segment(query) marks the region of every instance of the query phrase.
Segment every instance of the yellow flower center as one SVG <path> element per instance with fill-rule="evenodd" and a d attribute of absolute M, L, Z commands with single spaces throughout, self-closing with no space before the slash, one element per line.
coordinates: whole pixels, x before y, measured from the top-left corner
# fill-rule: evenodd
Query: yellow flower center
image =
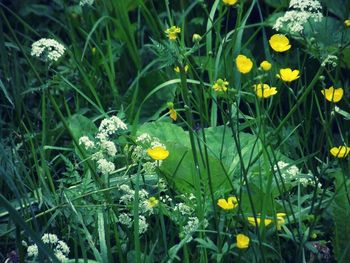
<path fill-rule="evenodd" d="M 177 35 L 182 32 L 180 28 L 176 26 L 173 26 L 164 31 L 166 32 L 164 33 L 166 33 L 168 38 L 170 39 L 168 40 L 175 41 L 177 39 Z"/>

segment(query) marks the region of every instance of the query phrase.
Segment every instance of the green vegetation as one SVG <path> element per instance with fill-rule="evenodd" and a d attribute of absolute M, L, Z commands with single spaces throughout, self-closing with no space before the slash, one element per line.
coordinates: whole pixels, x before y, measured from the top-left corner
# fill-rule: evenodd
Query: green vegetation
<path fill-rule="evenodd" d="M 350 262 L 350 187 L 349 136 L 350 2 L 345 0 L 210 0 L 98 0 L 6 1 L 0 3 L 0 262 L 325 262 Z"/>

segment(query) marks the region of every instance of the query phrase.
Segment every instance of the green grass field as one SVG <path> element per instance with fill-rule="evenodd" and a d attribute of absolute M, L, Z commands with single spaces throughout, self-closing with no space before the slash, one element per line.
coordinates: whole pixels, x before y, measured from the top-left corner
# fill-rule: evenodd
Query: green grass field
<path fill-rule="evenodd" d="M 0 8 L 0 262 L 129 262 L 245 262 L 350 263 L 350 124 L 350 2 L 345 0 L 71 0 L 1 0 Z"/>

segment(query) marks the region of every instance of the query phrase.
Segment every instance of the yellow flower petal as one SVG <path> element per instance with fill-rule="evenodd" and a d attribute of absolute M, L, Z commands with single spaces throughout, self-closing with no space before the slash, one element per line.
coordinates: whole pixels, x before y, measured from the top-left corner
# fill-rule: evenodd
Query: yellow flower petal
<path fill-rule="evenodd" d="M 226 200 L 227 199 L 219 199 L 217 203 L 219 207 L 220 207 L 225 210 L 229 210 L 233 209 L 238 206 L 238 202 L 236 197 L 230 197 Z"/>
<path fill-rule="evenodd" d="M 348 156 L 346 155 L 348 155 L 350 151 L 350 147 L 344 146 L 340 146 L 338 147 L 332 147 L 330 150 L 330 152 L 334 157 L 339 158 L 344 158 Z"/>
<path fill-rule="evenodd" d="M 255 219 L 254 217 L 248 217 L 247 219 L 250 224 L 254 226 L 256 226 Z M 267 226 L 272 223 L 272 220 L 270 219 L 265 219 L 264 221 L 264 225 Z M 257 217 L 256 220 L 258 224 L 258 226 L 260 225 L 261 221 L 260 217 Z"/>
<path fill-rule="evenodd" d="M 345 21 L 344 19 L 344 25 L 348 27 L 350 27 L 350 19 L 346 19 Z"/>
<path fill-rule="evenodd" d="M 256 95 L 260 98 L 267 98 L 272 96 L 276 94 L 277 94 L 277 89 L 275 87 L 271 87 L 267 84 L 256 84 L 258 85 L 254 85 L 254 89 L 256 93 Z"/>
<path fill-rule="evenodd" d="M 329 88 L 321 90 L 322 95 L 323 94 L 327 101 L 333 102 L 335 103 L 339 102 L 342 98 L 344 93 L 344 90 L 341 88 L 334 88 L 333 86 Z"/>
<path fill-rule="evenodd" d="M 272 65 L 272 64 L 265 60 L 266 61 L 261 62 L 260 67 L 265 71 L 269 71 L 271 69 Z"/>
<path fill-rule="evenodd" d="M 177 112 L 172 108 L 170 109 L 169 110 L 170 118 L 174 121 L 178 120 L 177 119 Z"/>
<path fill-rule="evenodd" d="M 165 32 L 169 40 L 174 41 L 177 39 L 177 34 L 181 33 L 181 29 L 180 28 L 176 26 L 173 26 L 165 30 Z"/>
<path fill-rule="evenodd" d="M 250 240 L 249 237 L 243 234 L 238 234 L 236 237 L 236 242 L 237 248 L 241 249 L 245 249 L 249 247 Z"/>
<path fill-rule="evenodd" d="M 280 69 L 279 74 L 276 75 L 277 77 L 286 82 L 291 82 L 299 78 L 299 70 L 293 70 L 290 68 L 283 68 L 285 69 Z"/>
<path fill-rule="evenodd" d="M 229 83 L 230 82 L 228 82 L 224 79 L 225 80 L 221 79 L 218 79 L 214 84 L 212 88 L 216 91 L 225 91 L 223 92 L 227 91 Z"/>
<path fill-rule="evenodd" d="M 150 197 L 148 200 L 148 203 L 150 207 L 153 207 L 157 205 L 159 201 L 154 197 Z"/>
<path fill-rule="evenodd" d="M 253 66 L 253 64 L 252 60 L 247 57 L 243 55 L 238 55 L 236 59 L 236 65 L 238 69 L 238 71 L 242 73 L 242 74 L 246 74 L 250 72 Z"/>
<path fill-rule="evenodd" d="M 281 34 L 275 34 L 270 38 L 269 43 L 272 49 L 277 52 L 284 52 L 290 49 L 291 47 L 291 45 L 289 43 L 289 39 L 285 36 Z"/>
<path fill-rule="evenodd" d="M 222 0 L 223 3 L 227 5 L 233 5 L 237 3 L 239 1 L 237 0 Z"/>
<path fill-rule="evenodd" d="M 168 151 L 164 148 L 161 146 L 156 146 L 147 150 L 147 153 L 152 159 L 157 160 L 162 160 L 166 159 L 169 155 L 169 151 Z"/>

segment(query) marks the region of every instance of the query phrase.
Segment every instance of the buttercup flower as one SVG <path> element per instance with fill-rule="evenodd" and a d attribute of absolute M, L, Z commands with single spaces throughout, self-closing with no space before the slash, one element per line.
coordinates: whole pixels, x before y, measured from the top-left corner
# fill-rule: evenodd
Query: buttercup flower
<path fill-rule="evenodd" d="M 197 42 L 201 41 L 202 38 L 201 35 L 195 33 L 194 35 L 193 33 L 192 40 L 193 42 Z"/>
<path fill-rule="evenodd" d="M 216 91 L 227 91 L 229 83 L 228 81 L 220 79 L 218 79 L 214 84 L 212 88 Z"/>
<path fill-rule="evenodd" d="M 285 218 L 286 214 L 284 213 L 278 213 L 276 214 L 277 222 L 277 230 L 281 230 L 282 225 L 286 224 L 285 223 Z"/>
<path fill-rule="evenodd" d="M 227 5 L 233 5 L 237 3 L 239 1 L 237 0 L 223 0 L 223 3 Z"/>
<path fill-rule="evenodd" d="M 348 20 L 344 20 L 344 24 L 345 26 L 350 27 L 350 19 L 346 19 Z"/>
<path fill-rule="evenodd" d="M 153 207 L 157 205 L 159 201 L 154 197 L 150 197 L 148 200 L 148 202 L 149 206 L 153 208 Z"/>
<path fill-rule="evenodd" d="M 167 105 L 168 105 L 170 118 L 174 121 L 178 120 L 177 119 L 177 113 L 175 109 L 174 108 L 174 104 L 172 102 L 168 102 Z"/>
<path fill-rule="evenodd" d="M 339 158 L 344 158 L 348 156 L 346 155 L 348 155 L 350 151 L 350 147 L 344 146 L 340 146 L 338 147 L 332 147 L 330 150 L 330 152 L 334 157 Z"/>
<path fill-rule="evenodd" d="M 249 247 L 249 243 L 250 241 L 249 237 L 243 234 L 238 234 L 236 237 L 236 244 L 237 248 L 241 249 L 245 249 Z"/>
<path fill-rule="evenodd" d="M 165 34 L 166 33 L 168 38 L 170 39 L 168 40 L 175 41 L 177 38 L 177 34 L 181 33 L 181 29 L 180 28 L 176 26 L 173 26 L 165 30 Z"/>
<path fill-rule="evenodd" d="M 219 199 L 217 203 L 221 208 L 225 210 L 229 210 L 233 209 L 238 206 L 238 202 L 236 197 L 232 196 L 233 197 L 229 197 L 226 201 L 226 199 Z"/>
<path fill-rule="evenodd" d="M 299 78 L 300 77 L 299 72 L 299 70 L 293 70 L 289 68 L 284 68 L 286 69 L 280 69 L 279 74 L 276 75 L 277 77 L 286 82 L 291 82 Z"/>
<path fill-rule="evenodd" d="M 254 85 L 254 89 L 256 93 L 256 95 L 260 98 L 267 98 L 272 96 L 278 93 L 276 87 L 271 87 L 267 84 L 256 84 L 258 85 Z"/>
<path fill-rule="evenodd" d="M 330 88 L 321 90 L 322 95 L 323 94 L 327 101 L 334 102 L 334 103 L 338 102 L 342 99 L 344 92 L 345 91 L 341 88 L 334 88 L 332 85 Z"/>
<path fill-rule="evenodd" d="M 270 62 L 269 64 L 269 62 L 265 60 L 266 61 L 261 62 L 260 67 L 265 71 L 269 71 L 270 70 L 272 66 Z"/>
<path fill-rule="evenodd" d="M 147 153 L 152 159 L 157 160 L 162 160 L 166 159 L 169 155 L 169 151 L 167 151 L 164 147 L 160 146 L 156 146 L 147 150 Z"/>
<path fill-rule="evenodd" d="M 289 39 L 285 36 L 281 34 L 275 34 L 270 38 L 269 43 L 272 49 L 277 52 L 284 52 L 290 49 L 291 47 L 291 45 L 289 43 Z"/>
<path fill-rule="evenodd" d="M 236 59 L 236 65 L 238 69 L 238 71 L 242 73 L 242 74 L 246 74 L 250 72 L 253 66 L 253 64 L 252 60 L 247 57 L 243 55 L 238 55 Z"/>
<path fill-rule="evenodd" d="M 255 219 L 254 217 L 248 217 L 247 219 L 250 224 L 254 226 L 256 226 Z M 267 226 L 272 223 L 272 220 L 270 219 L 265 219 L 264 221 L 264 225 Z M 261 218 L 259 217 L 257 217 L 256 220 L 258 224 L 258 226 L 259 226 L 261 222 Z"/>
<path fill-rule="evenodd" d="M 180 73 L 180 69 L 177 65 L 175 68 L 174 66 L 174 70 L 176 73 Z M 184 71 L 187 72 L 188 72 L 189 68 L 189 65 L 186 64 L 184 68 Z"/>

